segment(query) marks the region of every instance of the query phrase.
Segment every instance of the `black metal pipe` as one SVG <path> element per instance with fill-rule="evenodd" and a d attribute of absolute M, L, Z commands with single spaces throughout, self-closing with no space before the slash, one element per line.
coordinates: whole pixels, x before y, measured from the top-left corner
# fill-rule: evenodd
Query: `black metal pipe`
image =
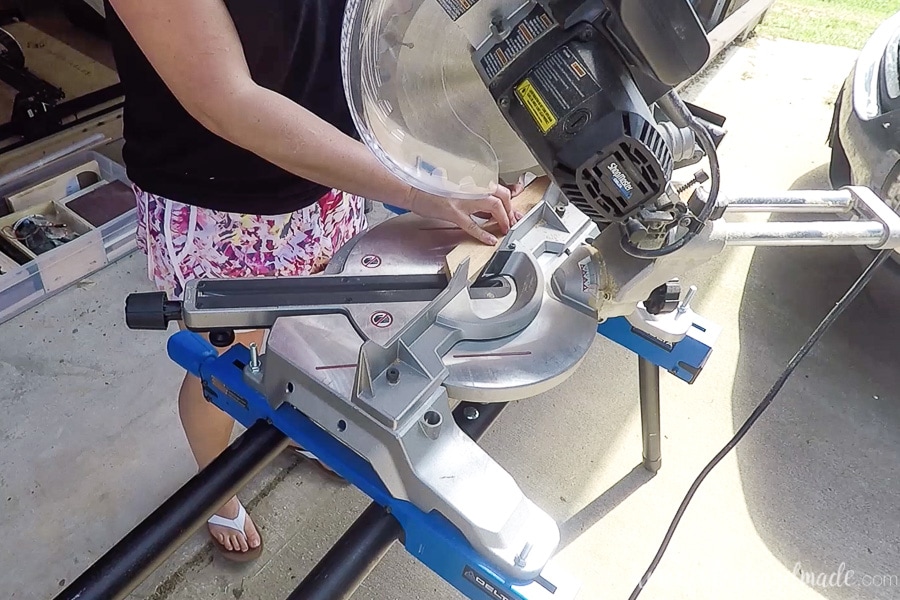
<path fill-rule="evenodd" d="M 252 426 L 207 467 L 203 469 L 55 598 L 55 600 L 122 600 L 194 533 L 223 504 L 234 495 L 258 472 L 288 446 L 288 438 L 268 422 L 260 421 Z"/>
<path fill-rule="evenodd" d="M 656 474 L 661 469 L 661 431 L 660 398 L 660 368 L 645 358 L 639 356 L 639 374 L 640 408 L 642 424 L 643 454 L 643 464 L 645 469 Z"/>
<path fill-rule="evenodd" d="M 373 502 L 361 515 L 304 579 L 287 600 L 349 600 L 361 584 L 396 541 L 402 539 L 403 531 L 398 521 L 381 506 Z M 463 402 L 454 409 L 454 419 L 462 431 L 477 441 L 484 435 L 508 405 L 504 404 L 476 404 Z"/>
<path fill-rule="evenodd" d="M 381 506 L 372 503 L 304 579 L 287 600 L 348 600 L 380 561 L 391 547 L 402 536 L 403 531 L 398 521 Z"/>

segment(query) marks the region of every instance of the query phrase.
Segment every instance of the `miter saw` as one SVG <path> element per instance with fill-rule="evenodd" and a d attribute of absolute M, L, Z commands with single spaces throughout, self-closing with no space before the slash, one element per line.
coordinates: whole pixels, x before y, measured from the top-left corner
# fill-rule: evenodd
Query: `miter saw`
<path fill-rule="evenodd" d="M 868 188 L 724 199 L 715 147 L 723 132 L 718 117 L 683 102 L 674 90 L 706 65 L 711 49 L 688 0 L 350 0 L 342 46 L 347 97 L 362 139 L 392 172 L 420 189 L 450 197 L 481 197 L 528 172 L 541 178 L 524 192 L 540 197 L 482 266 L 468 259 L 448 270 L 447 255 L 466 238 L 459 229 L 408 214 L 389 219 L 341 248 L 321 277 L 190 281 L 182 303 L 158 294 L 130 295 L 125 312 L 131 328 L 164 329 L 177 320 L 188 329 L 170 338 L 170 356 L 202 381 L 208 399 L 253 430 L 267 423 L 306 448 L 372 498 L 399 527 L 406 550 L 471 599 L 570 599 L 575 593 L 549 565 L 560 540 L 557 523 L 525 495 L 511 476 L 478 446 L 465 423 L 498 405 L 532 397 L 561 383 L 576 370 L 599 332 L 640 354 L 644 384 L 651 386 L 659 365 L 692 383 L 709 354 L 717 327 L 693 312 L 676 279 L 733 245 L 864 245 L 881 250 L 900 247 L 900 219 Z M 726 216 L 741 212 L 854 213 L 855 220 L 770 223 L 727 221 Z M 659 468 L 658 389 L 646 391 L 645 462 L 650 470 Z M 341 577 L 319 570 L 291 598 L 346 598 L 353 590 L 334 588 Z M 270 329 L 266 349 L 234 347 L 220 356 L 217 348 L 231 345 L 236 329 Z M 706 158 L 709 167 L 681 180 L 677 172 Z M 82 599 L 90 577 L 69 588 Z M 208 332 L 211 345 L 191 332 Z M 361 550 L 344 548 L 358 560 Z"/>

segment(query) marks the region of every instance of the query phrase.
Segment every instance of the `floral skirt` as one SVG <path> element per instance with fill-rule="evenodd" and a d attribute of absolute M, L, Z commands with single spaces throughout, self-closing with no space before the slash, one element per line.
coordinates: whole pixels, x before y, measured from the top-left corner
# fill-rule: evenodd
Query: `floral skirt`
<path fill-rule="evenodd" d="M 206 278 L 241 278 L 313 275 L 323 270 L 336 251 L 349 240 L 367 227 L 363 198 L 334 190 L 309 207 L 293 213 L 275 216 L 262 216 L 219 212 L 187 205 L 148 193 L 135 186 L 138 224 L 137 237 L 138 248 L 148 256 L 148 275 L 158 289 L 167 293 L 171 300 L 182 299 L 185 283 L 193 279 Z"/>

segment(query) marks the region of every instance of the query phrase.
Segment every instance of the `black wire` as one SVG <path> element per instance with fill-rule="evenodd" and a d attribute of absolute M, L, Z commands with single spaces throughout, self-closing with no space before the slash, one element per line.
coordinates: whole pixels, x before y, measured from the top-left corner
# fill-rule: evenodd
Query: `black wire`
<path fill-rule="evenodd" d="M 704 225 L 708 221 L 716 207 L 720 191 L 721 175 L 721 169 L 715 144 L 709 131 L 699 120 L 695 119 L 691 127 L 698 139 L 699 144 L 707 156 L 710 172 L 710 189 L 707 200 L 698 218 Z"/>
<path fill-rule="evenodd" d="M 894 250 L 882 250 L 847 292 L 825 317 L 798 352 L 794 356 L 765 397 L 733 437 L 702 471 L 692 485 L 678 509 L 658 551 L 650 565 L 628 599 L 636 600 L 658 566 L 688 505 L 703 481 L 712 470 L 741 440 L 771 404 L 795 369 L 838 318 L 869 282 L 878 268 L 891 256 Z"/>

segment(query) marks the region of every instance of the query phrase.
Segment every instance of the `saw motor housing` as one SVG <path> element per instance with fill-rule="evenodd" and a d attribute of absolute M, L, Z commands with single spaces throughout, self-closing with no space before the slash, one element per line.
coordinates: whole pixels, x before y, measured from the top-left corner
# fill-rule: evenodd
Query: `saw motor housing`
<path fill-rule="evenodd" d="M 659 0 L 650 4 L 642 0 L 552 1 L 529 3 L 507 18 L 496 18 L 491 26 L 492 37 L 473 53 L 475 66 L 509 124 L 531 150 L 541 167 L 571 202 L 598 224 L 626 222 L 665 193 L 672 177 L 675 161 L 665 129 L 659 127 L 650 106 L 674 87 L 690 78 L 705 65 L 711 52 L 706 34 L 688 0 Z"/>

